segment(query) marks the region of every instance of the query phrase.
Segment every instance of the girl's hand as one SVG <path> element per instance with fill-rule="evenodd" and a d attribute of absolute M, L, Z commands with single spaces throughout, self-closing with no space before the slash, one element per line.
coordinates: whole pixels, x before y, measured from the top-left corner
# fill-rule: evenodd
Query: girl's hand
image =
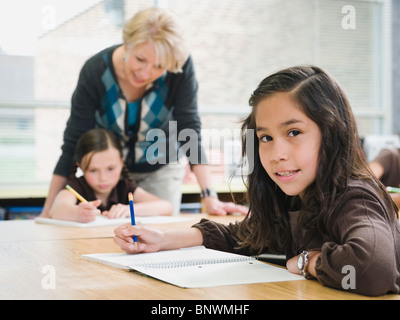
<path fill-rule="evenodd" d="M 78 204 L 77 217 L 76 221 L 83 223 L 87 223 L 95 220 L 97 215 L 100 215 L 100 211 L 97 207 L 101 204 L 101 200 L 94 200 L 96 201 L 85 202 L 81 202 Z"/>
<path fill-rule="evenodd" d="M 160 250 L 163 242 L 163 232 L 160 230 L 139 226 L 133 226 L 129 224 L 126 224 L 119 227 L 114 230 L 115 236 L 113 239 L 116 244 L 123 250 L 128 253 L 151 252 L 156 252 Z M 137 245 L 138 250 L 136 252 L 133 243 L 133 235 L 137 236 Z"/>
<path fill-rule="evenodd" d="M 109 209 L 111 210 L 107 211 L 103 211 L 102 214 L 102 215 L 107 217 L 110 219 L 122 218 L 130 216 L 129 205 L 119 204 L 121 203 L 114 205 Z"/>

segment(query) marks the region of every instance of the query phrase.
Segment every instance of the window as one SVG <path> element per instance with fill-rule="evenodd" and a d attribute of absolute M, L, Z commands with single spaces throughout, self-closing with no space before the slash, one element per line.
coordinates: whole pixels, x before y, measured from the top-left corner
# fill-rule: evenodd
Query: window
<path fill-rule="evenodd" d="M 48 183 L 59 155 L 63 132 L 69 112 L 69 103 L 80 69 L 87 58 L 105 47 L 121 42 L 123 21 L 139 10 L 154 5 L 168 7 L 176 12 L 184 26 L 194 60 L 199 86 L 199 106 L 205 130 L 237 129 L 241 118 L 249 112 L 248 99 L 250 94 L 264 77 L 279 69 L 297 64 L 315 64 L 328 70 L 341 84 L 347 93 L 356 115 L 361 135 L 392 133 L 391 118 L 392 112 L 390 64 L 391 29 L 390 0 L 373 1 L 363 0 L 171 0 L 162 1 L 96 0 L 63 1 L 49 0 L 17 0 L 0 4 L 0 184 L 25 183 Z"/>

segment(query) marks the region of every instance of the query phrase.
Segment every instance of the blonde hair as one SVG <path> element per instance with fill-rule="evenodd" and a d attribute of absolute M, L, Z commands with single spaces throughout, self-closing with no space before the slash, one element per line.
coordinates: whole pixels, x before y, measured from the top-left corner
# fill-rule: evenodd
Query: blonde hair
<path fill-rule="evenodd" d="M 162 67 L 171 72 L 182 72 L 182 67 L 188 58 L 189 54 L 183 35 L 183 29 L 169 10 L 161 8 L 150 8 L 138 12 L 129 20 L 126 23 L 123 30 L 123 38 L 124 44 L 128 47 L 134 46 L 141 43 L 152 42 L 155 46 L 158 62 Z"/>

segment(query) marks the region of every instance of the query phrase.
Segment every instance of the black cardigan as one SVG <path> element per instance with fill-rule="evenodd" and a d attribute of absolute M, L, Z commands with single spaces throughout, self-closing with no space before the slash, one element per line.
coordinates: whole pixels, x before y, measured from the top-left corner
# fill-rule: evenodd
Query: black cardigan
<path fill-rule="evenodd" d="M 119 45 L 116 45 L 103 50 L 92 57 L 86 62 L 81 70 L 77 86 L 72 96 L 71 105 L 71 113 L 64 134 L 64 142 L 61 148 L 62 152 L 53 174 L 68 176 L 73 162 L 73 156 L 77 141 L 82 134 L 88 130 L 97 127 L 104 127 L 114 132 L 113 128 L 102 122 L 102 116 L 105 112 L 106 89 L 102 77 L 106 71 L 111 72 L 114 82 L 118 84 L 112 61 L 112 54 Z M 197 107 L 197 92 L 198 88 L 192 60 L 190 56 L 183 67 L 183 72 L 179 73 L 167 72 L 164 82 L 168 89 L 164 104 L 166 108 L 170 111 L 168 123 L 175 120 L 177 135 L 184 129 L 191 129 L 197 136 L 196 150 L 189 150 L 183 154 L 189 157 L 190 165 L 207 162 L 202 146 L 200 133 L 201 125 Z M 125 138 L 121 138 L 128 149 L 128 155 L 126 159 L 126 164 L 131 172 L 148 172 L 155 171 L 163 165 L 176 159 L 176 153 L 170 160 L 168 156 L 169 146 L 166 146 L 167 154 L 164 162 L 158 163 L 137 163 L 135 156 L 135 147 L 140 120 L 134 131 L 129 133 L 127 128 L 123 128 Z M 165 133 L 168 142 L 169 134 L 169 125 L 161 128 Z M 153 85 L 144 95 L 148 94 L 157 87 L 157 79 Z M 191 138 L 178 142 L 175 151 Z M 127 101 L 118 87 L 118 98 Z M 170 140 L 176 141 L 175 134 Z"/>

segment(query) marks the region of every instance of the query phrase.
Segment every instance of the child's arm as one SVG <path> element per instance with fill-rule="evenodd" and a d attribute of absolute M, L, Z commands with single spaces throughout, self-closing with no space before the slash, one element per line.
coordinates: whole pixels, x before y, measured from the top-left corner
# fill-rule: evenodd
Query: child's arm
<path fill-rule="evenodd" d="M 150 193 L 139 187 L 137 187 L 133 193 L 134 201 L 135 215 L 140 216 L 171 215 L 173 211 L 172 206 L 169 202 L 158 197 Z M 103 211 L 103 215 L 111 219 L 116 218 L 130 217 L 129 205 L 118 204 L 111 207 L 109 211 Z"/>
<path fill-rule="evenodd" d="M 376 161 L 372 161 L 369 165 L 371 170 L 376 177 L 376 178 L 380 179 L 382 177 L 384 173 L 384 169 L 382 165 L 378 162 Z"/>
<path fill-rule="evenodd" d="M 398 257 L 399 243 L 398 221 L 388 205 L 374 193 L 360 185 L 358 188 L 347 188 L 346 197 L 343 201 L 343 205 L 337 209 L 339 213 L 332 225 L 333 235 L 330 241 L 323 243 L 319 253 L 310 252 L 308 272 L 315 277 L 324 285 L 361 294 L 373 296 L 381 295 L 390 292 L 398 292 L 398 277 L 399 261 Z M 289 271 L 297 273 L 297 256 L 287 261 L 287 267 Z"/>
<path fill-rule="evenodd" d="M 59 192 L 55 198 L 52 206 L 49 211 L 49 216 L 54 219 L 75 221 L 85 223 L 95 220 L 96 216 L 100 214 L 100 210 L 96 208 L 100 205 L 101 201 L 97 200 L 89 202 L 76 204 L 77 198 L 69 191 L 64 189 Z"/>

